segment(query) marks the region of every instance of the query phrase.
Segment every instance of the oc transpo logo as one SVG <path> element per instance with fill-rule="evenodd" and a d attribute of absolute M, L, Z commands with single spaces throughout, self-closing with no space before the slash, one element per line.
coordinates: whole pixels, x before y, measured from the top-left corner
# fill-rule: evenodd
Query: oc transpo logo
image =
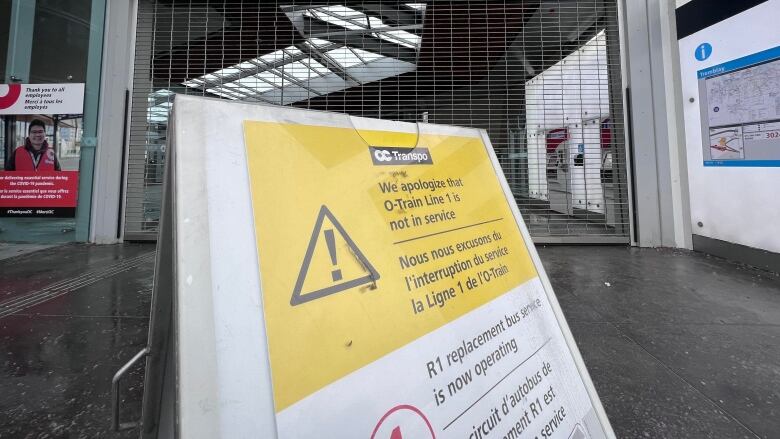
<path fill-rule="evenodd" d="M 383 162 L 388 161 L 392 161 L 392 155 L 389 151 L 380 149 L 378 149 L 374 151 L 374 157 L 375 157 L 377 161 Z"/>
<path fill-rule="evenodd" d="M 378 166 L 397 165 L 414 165 L 433 164 L 429 149 L 420 147 L 414 148 L 388 147 L 375 147 L 371 146 L 369 149 L 373 164 Z"/>
<path fill-rule="evenodd" d="M 7 84 L 8 89 L 6 95 L 0 95 L 0 110 L 6 109 L 14 105 L 18 100 L 21 94 L 22 87 L 21 84 Z"/>

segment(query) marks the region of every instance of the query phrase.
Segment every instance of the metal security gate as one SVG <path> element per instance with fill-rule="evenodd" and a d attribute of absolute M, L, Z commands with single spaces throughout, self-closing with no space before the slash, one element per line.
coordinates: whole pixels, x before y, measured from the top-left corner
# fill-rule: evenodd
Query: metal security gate
<path fill-rule="evenodd" d="M 629 214 L 618 29 L 618 6 L 614 0 L 498 1 L 437 1 L 413 3 L 375 1 L 139 0 L 130 136 L 125 231 L 125 239 L 155 239 L 158 226 L 169 109 L 175 94 L 195 94 L 211 97 L 339 112 L 366 117 L 470 126 L 487 130 L 532 235 L 537 242 L 629 242 Z"/>

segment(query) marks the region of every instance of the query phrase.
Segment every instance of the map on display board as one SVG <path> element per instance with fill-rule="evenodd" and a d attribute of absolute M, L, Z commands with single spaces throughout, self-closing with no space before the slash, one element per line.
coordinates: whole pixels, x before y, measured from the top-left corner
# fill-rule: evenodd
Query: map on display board
<path fill-rule="evenodd" d="M 277 428 L 279 438 L 337 437 L 342 438 L 550 438 L 583 439 L 614 437 L 517 210 L 507 199 L 508 190 L 486 135 L 478 130 L 415 124 L 416 133 L 395 129 L 380 120 L 365 128 L 248 121 L 244 125 Z"/>
<path fill-rule="evenodd" d="M 780 120 L 780 59 L 712 77 L 705 81 L 707 90 L 709 121 L 711 126 L 720 126 L 747 123 L 764 120 Z"/>
<path fill-rule="evenodd" d="M 699 89 L 702 114 L 707 114 L 702 133 L 704 141 L 703 149 L 705 166 L 780 166 L 780 46 L 698 71 Z"/>

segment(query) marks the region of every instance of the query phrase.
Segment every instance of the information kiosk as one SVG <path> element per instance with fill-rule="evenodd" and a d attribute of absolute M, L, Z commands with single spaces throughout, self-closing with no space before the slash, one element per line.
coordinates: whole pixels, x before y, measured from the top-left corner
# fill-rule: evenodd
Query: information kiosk
<path fill-rule="evenodd" d="M 614 436 L 484 130 L 418 123 L 402 123 L 296 109 L 178 96 L 174 105 L 147 362 L 142 437 L 221 438 L 531 438 L 600 439 Z"/>

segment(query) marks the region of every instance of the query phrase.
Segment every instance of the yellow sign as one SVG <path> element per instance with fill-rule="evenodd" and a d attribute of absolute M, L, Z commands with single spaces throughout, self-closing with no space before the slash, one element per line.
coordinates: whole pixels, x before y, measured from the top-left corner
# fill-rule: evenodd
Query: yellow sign
<path fill-rule="evenodd" d="M 479 307 L 537 275 L 486 148 L 480 137 L 401 133 L 345 128 L 247 121 L 245 131 L 275 404 L 277 413 L 334 382 Z"/>

